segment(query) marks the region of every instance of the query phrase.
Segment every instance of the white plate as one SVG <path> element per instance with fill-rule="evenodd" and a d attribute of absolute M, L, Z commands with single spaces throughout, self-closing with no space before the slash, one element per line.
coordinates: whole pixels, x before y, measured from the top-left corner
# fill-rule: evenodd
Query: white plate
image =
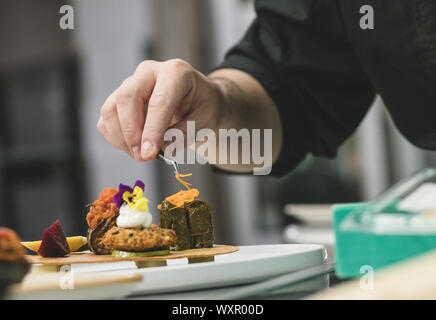
<path fill-rule="evenodd" d="M 230 286 L 187 291 L 152 294 L 130 297 L 130 299 L 143 300 L 221 300 L 248 299 L 256 298 L 257 299 L 276 297 L 285 296 L 286 298 L 294 296 L 294 297 L 303 292 L 315 292 L 329 287 L 329 276 L 325 274 L 292 285 L 288 285 L 275 289 L 269 290 L 265 292 L 261 290 L 252 291 L 251 287 L 266 281 L 257 282 L 253 284 L 244 284 L 236 286 Z M 255 294 L 247 296 L 249 298 L 241 297 L 239 294 L 241 290 L 248 291 Z"/>
<path fill-rule="evenodd" d="M 168 266 L 160 267 L 137 269 L 133 262 L 106 263 L 102 264 L 73 265 L 73 272 L 82 272 L 105 271 L 113 274 L 131 272 L 140 273 L 143 279 L 134 286 L 130 295 L 143 295 L 213 288 L 251 283 L 271 278 L 276 276 L 319 265 L 326 263 L 327 258 L 326 249 L 322 245 L 308 244 L 282 244 L 278 245 L 241 246 L 239 251 L 234 253 L 215 256 L 215 261 L 193 264 L 188 264 L 186 259 L 167 260 Z"/>

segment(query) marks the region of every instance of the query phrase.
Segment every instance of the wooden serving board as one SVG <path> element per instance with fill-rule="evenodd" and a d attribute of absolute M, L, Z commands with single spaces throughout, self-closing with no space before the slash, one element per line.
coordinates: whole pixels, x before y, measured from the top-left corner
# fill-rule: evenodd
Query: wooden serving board
<path fill-rule="evenodd" d="M 73 264 L 96 263 L 105 263 L 123 261 L 164 261 L 170 259 L 193 258 L 199 258 L 208 257 L 235 252 L 239 250 L 239 248 L 235 246 L 223 245 L 214 245 L 213 248 L 192 249 L 180 251 L 172 251 L 167 255 L 163 256 L 141 257 L 135 257 L 123 258 L 113 257 L 110 255 L 96 255 L 90 251 L 74 252 L 69 255 L 64 257 L 52 258 L 44 257 L 37 255 L 26 255 L 27 260 L 32 264 L 55 265 L 68 265 Z"/>
<path fill-rule="evenodd" d="M 134 282 L 138 282 L 142 280 L 142 276 L 136 273 L 120 274 L 115 275 L 98 272 L 92 273 L 78 273 L 71 276 L 71 280 L 74 280 L 74 289 L 79 289 L 97 286 L 115 285 L 118 284 Z M 62 289 L 61 286 L 63 276 L 65 279 L 65 273 L 54 273 L 36 274 L 30 273 L 26 275 L 21 283 L 14 285 L 13 290 L 21 293 L 26 292 L 26 293 L 30 292 L 48 290 L 58 290 Z"/>
<path fill-rule="evenodd" d="M 56 273 L 53 272 L 49 273 L 39 274 L 31 273 L 27 274 L 21 283 L 10 286 L 6 299 L 21 300 L 49 300 L 102 299 L 120 299 L 125 297 L 132 293 L 135 286 L 139 284 L 143 278 L 140 274 L 136 273 L 114 274 L 101 272 L 83 273 L 66 273 L 60 272 Z"/>

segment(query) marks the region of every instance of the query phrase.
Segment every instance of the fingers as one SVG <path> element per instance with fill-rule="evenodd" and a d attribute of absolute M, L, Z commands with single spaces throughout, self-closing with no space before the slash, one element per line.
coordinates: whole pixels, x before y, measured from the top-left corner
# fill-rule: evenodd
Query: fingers
<path fill-rule="evenodd" d="M 107 99 L 103 105 L 100 112 L 100 117 L 97 126 L 98 131 L 100 132 L 107 141 L 115 147 L 124 151 L 130 154 L 130 150 L 125 142 L 122 132 L 121 127 L 118 116 L 114 94 L 111 94 Z"/>
<path fill-rule="evenodd" d="M 192 79 L 190 76 L 190 69 L 188 64 L 180 60 L 174 60 L 162 67 L 157 76 L 155 86 L 149 100 L 145 122 L 142 135 L 142 142 L 141 155 L 143 160 L 149 160 L 154 158 L 163 144 L 163 139 L 165 132 L 168 128 L 174 116 L 176 108 L 181 104 L 183 99 L 189 94 L 190 88 L 192 88 Z"/>
<path fill-rule="evenodd" d="M 99 132 L 115 147 L 125 151 L 138 161 L 152 160 L 157 154 L 162 145 L 165 132 L 170 126 L 179 122 L 188 111 L 192 98 L 194 69 L 187 63 L 178 59 L 163 62 L 145 61 L 140 64 L 133 75 L 125 80 L 117 90 L 109 96 L 101 109 L 101 115 L 97 125 Z"/>
<path fill-rule="evenodd" d="M 153 75 L 149 73 L 140 75 L 136 74 L 134 76 L 127 78 L 116 92 L 116 104 L 119 121 L 123 137 L 126 144 L 129 149 L 131 154 L 136 160 L 141 161 L 141 153 L 140 155 L 142 131 L 145 119 L 145 100 L 149 95 L 154 82 Z M 142 77 L 141 82 L 137 77 Z"/>

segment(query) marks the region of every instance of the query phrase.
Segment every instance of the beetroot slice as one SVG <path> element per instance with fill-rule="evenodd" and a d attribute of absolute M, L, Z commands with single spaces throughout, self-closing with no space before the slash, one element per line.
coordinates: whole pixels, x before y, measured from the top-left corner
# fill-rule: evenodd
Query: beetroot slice
<path fill-rule="evenodd" d="M 41 245 L 38 251 L 38 254 L 45 257 L 61 257 L 67 255 L 70 251 L 63 228 L 62 227 L 59 220 L 56 220 L 56 222 L 52 224 L 49 228 L 44 231 L 42 240 Z"/>

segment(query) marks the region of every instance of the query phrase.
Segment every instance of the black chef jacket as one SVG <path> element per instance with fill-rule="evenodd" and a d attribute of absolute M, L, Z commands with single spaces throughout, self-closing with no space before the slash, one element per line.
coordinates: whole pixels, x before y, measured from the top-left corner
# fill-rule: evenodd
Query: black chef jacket
<path fill-rule="evenodd" d="M 228 52 L 224 61 L 218 68 L 234 68 L 242 70 L 254 76 L 264 87 L 278 107 L 284 131 L 284 144 L 278 160 L 273 167 L 273 174 L 282 175 L 292 169 L 309 153 L 324 156 L 334 156 L 338 147 L 353 133 L 371 104 L 376 92 L 380 94 L 398 130 L 413 144 L 426 149 L 436 149 L 436 1 L 432 0 L 259 0 L 255 2 L 257 17 L 241 41 Z M 358 11 L 362 5 L 371 5 L 374 10 L 374 29 L 361 30 L 359 22 L 363 15 Z"/>

